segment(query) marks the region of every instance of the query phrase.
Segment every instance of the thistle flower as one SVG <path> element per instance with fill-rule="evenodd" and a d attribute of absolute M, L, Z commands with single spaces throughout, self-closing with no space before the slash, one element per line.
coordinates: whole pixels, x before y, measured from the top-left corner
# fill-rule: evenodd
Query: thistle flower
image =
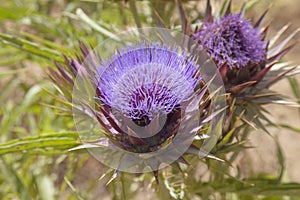
<path fill-rule="evenodd" d="M 229 14 L 220 18 L 220 20 L 216 20 L 213 22 L 204 22 L 200 30 L 193 34 L 193 38 L 199 42 L 203 46 L 220 68 L 224 65 L 227 65 L 229 69 L 241 69 L 249 65 L 253 65 L 265 62 L 266 58 L 266 50 L 267 42 L 262 40 L 262 36 L 257 29 L 254 28 L 249 21 L 243 18 L 240 13 L 238 14 Z"/>
<path fill-rule="evenodd" d="M 65 58 L 65 65 L 55 63 L 58 71 L 49 68 L 51 77 L 65 97 L 71 104 L 76 111 L 87 115 L 97 121 L 101 127 L 104 137 L 97 136 L 93 141 L 83 141 L 84 144 L 74 149 L 88 148 L 92 149 L 96 147 L 108 149 L 108 152 L 97 153 L 105 163 L 116 170 L 116 174 L 120 171 L 126 171 L 136 165 L 138 169 L 143 171 L 147 166 L 151 168 L 157 179 L 157 172 L 161 165 L 168 165 L 175 161 L 187 163 L 183 156 L 189 154 L 200 156 L 207 156 L 206 152 L 200 151 L 200 147 L 191 143 L 195 140 L 200 140 L 209 138 L 201 130 L 218 114 L 211 111 L 211 104 L 214 94 L 210 94 L 207 86 L 202 79 L 199 71 L 199 67 L 194 58 L 181 49 L 169 47 L 155 43 L 143 42 L 117 51 L 115 55 L 108 59 L 102 61 L 97 51 L 91 51 L 82 43 L 81 48 L 81 55 L 71 59 Z M 209 154 L 208 157 L 218 159 Z M 73 88 L 76 92 L 72 94 Z"/>
<path fill-rule="evenodd" d="M 193 38 L 206 50 L 217 65 L 221 74 L 227 90 L 232 95 L 238 95 L 243 94 L 248 87 L 258 87 L 258 83 L 262 81 L 268 72 L 289 50 L 293 48 L 294 44 L 282 50 L 282 49 L 295 34 L 297 32 L 294 33 L 280 44 L 274 48 L 271 48 L 270 41 L 264 41 L 268 28 L 268 27 L 260 30 L 266 12 L 261 16 L 257 22 L 253 24 L 244 17 L 244 6 L 238 14 L 231 14 L 231 1 L 227 1 L 227 9 L 219 19 L 213 17 L 210 1 L 208 0 L 205 19 L 200 29 L 196 29 L 192 35 Z M 275 76 L 273 78 L 267 86 L 269 86 L 279 79 Z M 278 34 L 275 38 L 279 38 Z"/>
<path fill-rule="evenodd" d="M 285 32 L 288 26 L 284 26 L 270 41 L 265 40 L 267 32 L 269 26 L 262 28 L 262 24 L 266 15 L 267 11 L 263 13 L 256 23 L 252 23 L 244 17 L 246 5 L 244 5 L 239 13 L 235 14 L 231 13 L 231 0 L 225 1 L 220 12 L 214 17 L 212 13 L 212 8 L 210 0 L 207 0 L 207 5 L 204 20 L 201 26 L 193 31 L 187 20 L 183 9 L 179 9 L 182 20 L 182 28 L 185 33 L 190 35 L 200 46 L 204 48 L 217 65 L 225 86 L 226 90 L 230 95 L 227 99 L 228 107 L 226 121 L 223 128 L 223 136 L 228 141 L 230 137 L 235 131 L 233 131 L 239 127 L 237 121 L 242 120 L 241 127 L 245 127 L 249 126 L 259 128 L 268 132 L 262 122 L 272 123 L 265 115 L 266 111 L 262 106 L 269 103 L 283 103 L 286 105 L 293 105 L 293 103 L 285 100 L 284 97 L 269 89 L 273 84 L 286 77 L 299 73 L 299 67 L 293 67 L 286 63 L 281 63 L 281 58 L 294 47 L 296 43 L 287 46 L 288 42 L 294 37 L 298 30 L 294 32 L 281 42 L 277 42 L 278 38 Z"/>
<path fill-rule="evenodd" d="M 129 47 L 116 55 L 106 63 L 102 64 L 99 71 L 105 71 L 98 76 L 98 87 L 102 95 L 101 99 L 103 103 L 120 111 L 127 117 L 136 121 L 136 123 L 143 121 L 147 124 L 159 114 L 161 113 L 166 115 L 171 113 L 175 109 L 193 93 L 194 89 L 201 79 L 200 77 L 195 77 L 197 70 L 197 66 L 195 66 L 191 59 L 186 61 L 187 56 L 184 53 L 179 56 L 176 51 L 166 47 L 153 44 L 149 46 L 142 44 L 133 49 Z"/>
<path fill-rule="evenodd" d="M 128 47 L 115 55 L 109 60 L 97 67 L 97 72 L 96 77 L 98 85 L 98 90 L 99 98 L 104 105 L 102 107 L 108 107 L 115 110 L 115 114 L 123 115 L 127 120 L 131 120 L 138 126 L 150 126 L 150 129 L 157 124 L 152 125 L 152 121 L 159 121 L 162 116 L 166 116 L 167 120 L 165 125 L 157 134 L 152 136 L 152 129 L 147 133 L 136 132 L 134 135 L 142 137 L 143 135 L 152 137 L 141 138 L 130 135 L 124 131 L 119 130 L 123 134 L 120 141 L 116 142 L 119 146 L 133 152 L 147 152 L 156 150 L 161 145 L 170 137 L 177 133 L 172 131 L 176 126 L 181 116 L 180 114 L 181 110 L 180 105 L 190 98 L 201 78 L 197 76 L 197 67 L 191 59 L 187 57 L 186 53 L 178 54 L 177 50 L 155 44 L 151 44 L 147 45 L 142 43 L 134 47 Z M 131 127 L 130 131 L 136 131 Z"/>

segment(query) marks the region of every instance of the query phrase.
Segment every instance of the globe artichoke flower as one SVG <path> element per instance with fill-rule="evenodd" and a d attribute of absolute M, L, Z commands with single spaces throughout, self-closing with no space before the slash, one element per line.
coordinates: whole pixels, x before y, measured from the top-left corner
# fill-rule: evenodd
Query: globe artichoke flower
<path fill-rule="evenodd" d="M 65 64 L 55 63 L 57 70 L 49 69 L 51 77 L 59 90 L 65 96 L 68 105 L 72 105 L 77 128 L 83 124 L 81 130 L 88 131 L 80 135 L 83 144 L 71 150 L 86 148 L 101 162 L 114 169 L 116 174 L 121 171 L 134 172 L 146 172 L 153 171 L 156 179 L 158 170 L 173 163 L 180 162 L 187 164 L 184 155 L 195 155 L 199 157 L 207 156 L 211 158 L 218 159 L 201 148 L 201 144 L 194 142 L 210 138 L 214 131 L 208 124 L 220 114 L 220 110 L 216 111 L 211 108 L 216 92 L 209 91 L 209 83 L 204 81 L 199 70 L 200 67 L 193 56 L 189 55 L 184 51 L 177 48 L 149 42 L 142 42 L 134 45 L 130 45 L 123 49 L 118 49 L 116 54 L 109 58 L 104 60 L 100 58 L 99 52 L 91 50 L 81 43 L 81 52 L 76 59 L 65 57 Z"/>
<path fill-rule="evenodd" d="M 243 6 L 240 12 L 235 14 L 231 12 L 231 0 L 225 1 L 223 6 L 224 10 L 216 15 L 221 17 L 214 17 L 212 13 L 212 7 L 210 1 L 208 0 L 205 17 L 201 26 L 190 33 L 195 41 L 206 50 L 217 66 L 222 77 L 226 90 L 230 95 L 227 100 L 229 107 L 226 122 L 224 126 L 224 135 L 234 128 L 235 118 L 241 118 L 243 122 L 255 128 L 260 128 L 268 132 L 261 120 L 271 123 L 265 115 L 267 112 L 261 106 L 270 103 L 282 103 L 290 105 L 295 105 L 291 102 L 287 102 L 282 95 L 276 93 L 268 88 L 283 78 L 299 73 L 299 67 L 293 67 L 286 63 L 281 62 L 282 57 L 295 46 L 297 42 L 287 46 L 288 42 L 294 37 L 298 30 L 292 33 L 289 37 L 278 43 L 278 39 L 288 26 L 283 27 L 270 41 L 265 40 L 267 32 L 269 26 L 262 28 L 262 24 L 267 12 L 263 13 L 256 23 L 252 23 L 246 19 L 244 15 L 246 6 Z M 185 23 L 183 27 L 189 27 Z"/>
<path fill-rule="evenodd" d="M 267 42 L 263 41 L 262 36 L 259 31 L 252 26 L 250 22 L 242 17 L 241 13 L 236 14 L 228 14 L 213 22 L 204 22 L 200 30 L 195 32 L 193 35 L 194 39 L 198 41 L 207 51 L 212 59 L 215 61 L 223 76 L 223 80 L 227 85 L 228 88 L 248 81 L 265 67 L 267 51 Z"/>

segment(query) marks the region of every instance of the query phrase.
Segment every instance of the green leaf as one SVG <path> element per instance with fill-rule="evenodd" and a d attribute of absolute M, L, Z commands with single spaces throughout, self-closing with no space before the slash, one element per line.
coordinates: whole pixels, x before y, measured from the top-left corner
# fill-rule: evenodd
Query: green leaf
<path fill-rule="evenodd" d="M 80 20 L 88 25 L 95 30 L 104 35 L 116 41 L 120 42 L 121 40 L 118 36 L 105 29 L 95 22 L 90 18 L 85 13 L 82 9 L 78 8 L 76 11 L 76 15 L 78 16 Z"/>
<path fill-rule="evenodd" d="M 279 127 L 285 128 L 295 132 L 300 133 L 300 128 L 294 127 L 290 125 L 286 124 L 278 124 Z"/>
<path fill-rule="evenodd" d="M 7 44 L 22 50 L 33 54 L 42 57 L 55 60 L 61 62 L 63 61 L 62 57 L 60 52 L 56 51 L 40 45 L 40 44 L 29 41 L 22 38 L 6 34 L 0 33 L 0 41 L 1 41 L 5 44 Z"/>
<path fill-rule="evenodd" d="M 35 41 L 48 47 L 52 49 L 54 49 L 58 50 L 62 53 L 64 53 L 68 51 L 70 51 L 70 49 L 66 47 L 59 45 L 49 40 L 44 39 L 35 35 L 25 32 L 21 32 L 21 35 L 29 39 L 31 40 L 29 41 Z"/>
<path fill-rule="evenodd" d="M 136 2 L 135 0 L 129 0 L 130 9 L 132 13 L 136 24 L 138 28 L 141 28 L 141 23 L 138 13 L 137 9 Z"/>
<path fill-rule="evenodd" d="M 280 180 L 282 179 L 285 168 L 285 161 L 283 153 L 280 145 L 278 141 L 279 140 L 276 140 L 277 156 L 278 161 L 279 169 L 278 181 L 282 181 Z"/>
<path fill-rule="evenodd" d="M 0 72 L 0 78 L 5 77 L 9 75 L 17 74 L 21 72 L 24 72 L 28 69 L 24 68 L 23 69 L 19 69 L 13 70 L 4 71 Z"/>
<path fill-rule="evenodd" d="M 10 129 L 19 118 L 19 117 L 23 115 L 29 107 L 31 105 L 41 96 L 41 92 L 42 90 L 40 86 L 36 85 L 34 86 L 28 90 L 25 96 L 21 102 L 16 106 L 7 111 L 6 112 L 1 122 L 1 126 L 0 135 L 8 134 L 8 133 Z"/>
<path fill-rule="evenodd" d="M 41 199 L 44 200 L 54 200 L 55 198 L 54 199 L 55 194 L 55 190 L 53 182 L 49 176 L 47 175 L 39 175 L 37 178 L 37 186 L 39 191 L 41 195 Z"/>
<path fill-rule="evenodd" d="M 78 136 L 77 132 L 67 132 L 65 133 L 43 134 L 42 134 L 38 136 L 28 136 L 23 138 L 10 141 L 0 144 L 0 155 L 2 155 L 10 153 L 28 153 L 26 152 L 33 154 L 45 154 L 43 153 L 50 154 L 65 153 L 71 148 L 76 146 L 80 144 L 80 141 L 78 140 Z"/>
<path fill-rule="evenodd" d="M 225 0 L 222 5 L 219 13 L 221 13 L 218 15 L 223 16 L 228 8 L 229 4 L 231 0 Z"/>
<path fill-rule="evenodd" d="M 233 178 L 228 178 L 222 181 L 213 181 L 206 183 L 201 183 L 193 184 L 194 188 L 193 189 L 194 192 L 200 195 L 204 192 L 210 191 L 211 195 L 215 192 L 226 193 L 234 193 L 238 195 L 248 195 L 256 197 L 261 196 L 291 196 L 300 197 L 300 184 L 296 183 L 279 183 L 270 179 L 265 178 L 253 179 L 249 179 L 242 181 L 237 180 Z"/>
<path fill-rule="evenodd" d="M 1 160 L 0 165 L 0 166 L 2 173 L 6 175 L 6 180 L 12 187 L 15 191 L 15 192 L 19 197 L 20 199 L 25 200 L 31 200 L 30 196 L 29 195 L 28 188 L 26 188 L 25 183 L 24 185 L 23 179 L 17 172 L 14 168 L 12 164 L 7 163 L 6 159 L 5 159 L 2 157 L 0 157 Z"/>
<path fill-rule="evenodd" d="M 5 58 L 4 56 L 0 58 L 0 66 L 6 66 L 6 67 L 11 65 L 15 65 L 14 64 L 22 62 L 24 59 L 25 61 L 26 56 L 20 53 L 20 52 L 16 52 L 14 53 L 18 55 L 13 55 L 13 56 L 9 54 L 5 55 Z"/>
<path fill-rule="evenodd" d="M 165 173 L 164 176 L 164 183 L 165 187 L 168 191 L 170 196 L 175 199 L 184 199 L 185 193 L 185 188 L 186 186 L 184 182 L 184 175 L 182 172 L 178 171 L 177 172 L 169 173 L 170 174 Z"/>
<path fill-rule="evenodd" d="M 26 15 L 28 11 L 26 8 L 14 6 L 15 7 L 0 7 L 0 20 L 11 19 L 16 20 L 24 17 L 24 15 Z"/>
<path fill-rule="evenodd" d="M 248 140 L 244 140 L 242 141 L 241 141 L 230 144 L 219 147 L 220 148 L 216 151 L 219 155 L 219 153 L 225 153 L 234 152 L 242 150 L 249 148 L 252 148 L 248 146 L 245 146 L 245 145 L 247 141 Z"/>

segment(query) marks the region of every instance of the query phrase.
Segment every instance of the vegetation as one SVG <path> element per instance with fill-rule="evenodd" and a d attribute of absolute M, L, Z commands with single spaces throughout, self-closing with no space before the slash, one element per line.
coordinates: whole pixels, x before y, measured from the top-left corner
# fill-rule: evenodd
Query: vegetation
<path fill-rule="evenodd" d="M 94 45 L 101 43 L 108 38 L 119 41 L 118 34 L 132 27 L 137 28 L 152 26 L 161 26 L 181 31 L 180 15 L 177 9 L 178 4 L 172 1 L 116 1 L 76 0 L 54 1 L 30 0 L 24 1 L 12 0 L 3 0 L 0 6 L 0 147 L 0 199 L 20 199 L 24 200 L 35 199 L 47 200 L 62 199 L 132 199 L 148 198 L 153 199 L 194 199 L 198 197 L 204 199 L 299 199 L 300 193 L 300 183 L 290 183 L 286 177 L 285 160 L 281 147 L 274 136 L 277 147 L 277 157 L 272 158 L 278 161 L 278 174 L 254 174 L 249 177 L 242 177 L 239 170 L 230 165 L 242 150 L 249 148 L 247 137 L 254 131 L 252 127 L 243 128 L 243 132 L 237 140 L 229 140 L 231 132 L 214 149 L 212 153 L 226 162 L 210 159 L 187 158 L 190 165 L 180 165 L 181 168 L 169 167 L 158 173 L 159 183 L 157 184 L 152 174 L 133 174 L 125 173 L 117 174 L 112 170 L 98 162 L 86 150 L 68 151 L 72 148 L 81 144 L 70 110 L 71 106 L 56 89 L 48 74 L 50 73 L 48 67 L 55 69 L 53 62 L 61 63 L 65 61 L 62 55 L 75 57 L 79 51 L 80 41 Z M 183 6 L 192 24 L 196 24 L 198 19 L 203 19 L 205 11 L 195 6 L 195 2 L 183 1 Z M 293 92 L 293 97 L 297 99 L 300 107 L 300 87 L 299 80 L 293 76 L 288 79 Z M 278 124 L 265 123 L 264 127 L 274 126 L 300 133 L 300 127 L 294 127 L 288 124 Z M 251 9 L 258 1 L 248 1 L 247 9 Z M 204 0 L 198 3 L 205 5 Z"/>

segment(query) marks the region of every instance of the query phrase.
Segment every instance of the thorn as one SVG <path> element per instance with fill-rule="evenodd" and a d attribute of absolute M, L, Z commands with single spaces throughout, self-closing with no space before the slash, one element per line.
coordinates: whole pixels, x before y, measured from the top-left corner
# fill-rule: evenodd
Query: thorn
<path fill-rule="evenodd" d="M 189 21 L 182 4 L 181 1 L 182 0 L 175 0 L 177 5 L 178 10 L 180 15 L 181 24 L 182 26 L 182 30 L 184 34 L 188 35 L 192 34 L 192 29 L 190 25 Z"/>
<path fill-rule="evenodd" d="M 264 12 L 256 23 L 255 22 L 254 28 L 259 28 L 261 25 L 266 15 L 270 8 L 271 7 L 267 8 L 265 12 Z"/>
<path fill-rule="evenodd" d="M 196 135 L 194 138 L 194 140 L 202 140 L 206 139 L 211 138 L 211 136 L 207 134 L 202 134 L 200 135 Z"/>
<path fill-rule="evenodd" d="M 224 82 L 227 83 L 228 82 L 227 77 L 227 73 L 229 69 L 228 64 L 227 66 L 227 62 L 226 62 L 223 64 L 222 65 L 219 69 L 220 74 Z"/>
<path fill-rule="evenodd" d="M 106 187 L 108 185 L 117 178 L 120 173 L 120 171 L 116 170 L 115 170 L 111 178 L 106 184 Z"/>
<path fill-rule="evenodd" d="M 231 14 L 231 8 L 232 0 L 229 0 L 229 1 L 225 14 L 225 16 Z"/>
<path fill-rule="evenodd" d="M 209 22 L 213 22 L 212 9 L 210 0 L 207 0 L 207 2 L 205 14 L 205 21 Z"/>
<path fill-rule="evenodd" d="M 268 58 L 268 62 L 273 62 L 271 61 L 279 60 L 292 49 L 299 43 L 300 43 L 300 41 L 296 41 L 296 42 L 287 47 L 279 52 L 279 53 L 275 55 L 270 58 Z"/>
<path fill-rule="evenodd" d="M 266 85 L 266 88 L 268 88 L 275 83 L 285 76 L 287 74 L 290 72 L 291 72 L 296 69 L 298 68 L 296 67 L 294 67 L 286 71 L 280 75 L 276 77 Z"/>
<path fill-rule="evenodd" d="M 212 159 L 222 162 L 226 162 L 224 160 L 215 156 L 211 154 L 209 154 L 205 157 Z"/>
<path fill-rule="evenodd" d="M 234 86 L 229 89 L 228 90 L 227 92 L 234 94 L 240 94 L 244 92 L 248 87 L 255 84 L 256 83 L 258 82 L 255 81 L 251 81 L 244 83 Z"/>
<path fill-rule="evenodd" d="M 186 165 L 190 165 L 185 159 L 185 157 L 184 159 L 181 155 L 177 160 L 176 162 L 178 163 L 182 163 Z"/>
<path fill-rule="evenodd" d="M 114 170 L 110 168 L 109 171 L 108 169 L 106 173 L 105 171 L 105 173 L 101 175 L 101 178 L 100 176 L 98 180 L 101 180 L 107 175 Z"/>
<path fill-rule="evenodd" d="M 244 2 L 241 8 L 240 13 L 239 13 L 241 17 L 244 17 L 246 8 L 246 3 Z"/>
<path fill-rule="evenodd" d="M 274 65 L 278 63 L 279 62 L 275 62 L 270 65 L 271 66 L 266 67 L 253 77 L 252 76 L 251 81 L 253 81 L 260 82 L 270 70 Z"/>
<path fill-rule="evenodd" d="M 262 40 L 265 40 L 266 36 L 270 26 L 271 25 L 273 21 L 271 20 L 267 26 L 263 29 L 261 33 L 262 37 Z"/>

